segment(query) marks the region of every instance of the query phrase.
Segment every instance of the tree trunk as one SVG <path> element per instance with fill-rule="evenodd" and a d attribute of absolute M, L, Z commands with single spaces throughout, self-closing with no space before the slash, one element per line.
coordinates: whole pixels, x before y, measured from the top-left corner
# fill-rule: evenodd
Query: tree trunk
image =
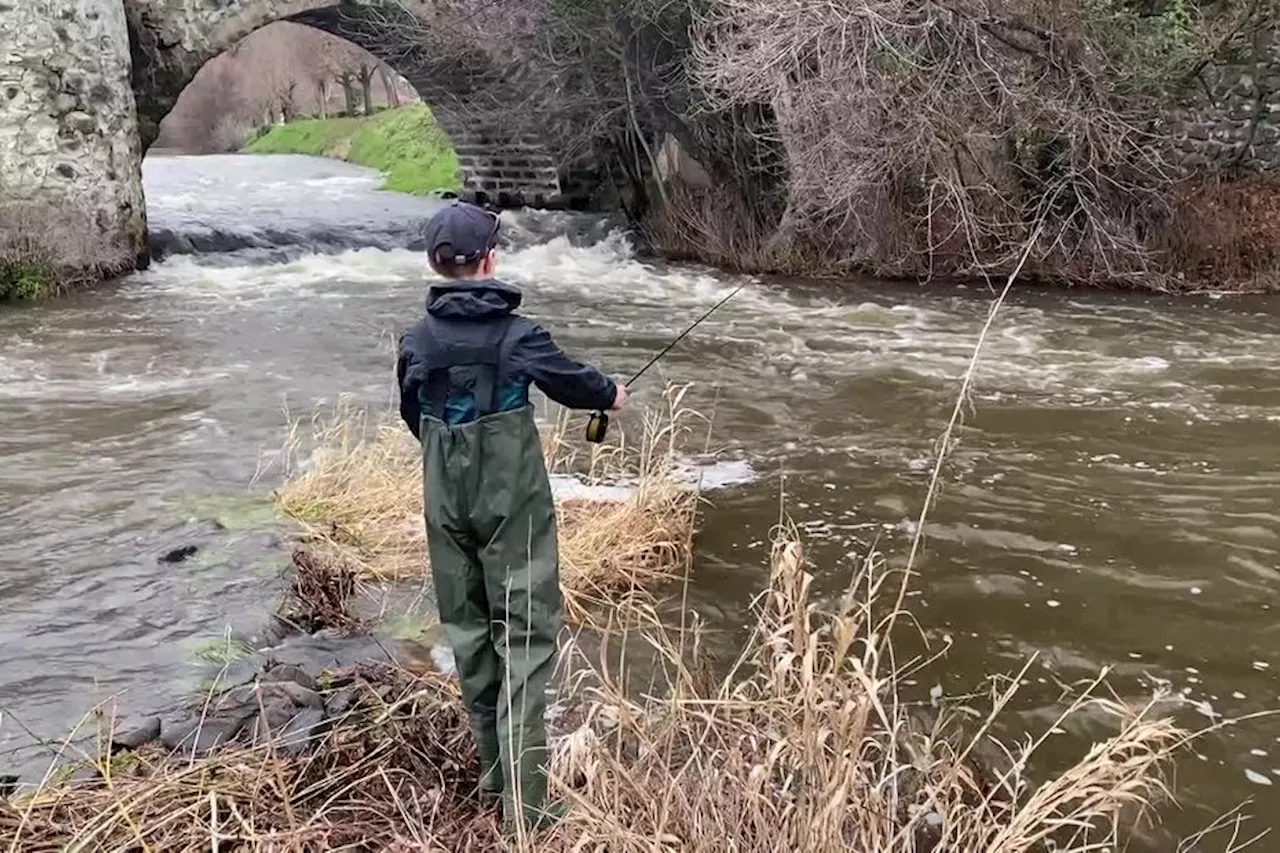
<path fill-rule="evenodd" d="M 388 105 L 393 109 L 400 107 L 400 100 L 398 87 L 392 73 L 388 69 L 382 68 L 380 73 Z"/>
<path fill-rule="evenodd" d="M 365 66 L 361 66 L 359 72 L 359 76 L 364 106 L 364 115 L 369 116 L 373 114 L 374 108 L 372 94 L 372 83 L 374 72 L 374 68 Z"/>
<path fill-rule="evenodd" d="M 357 97 L 354 76 L 349 72 L 345 72 L 340 76 L 339 80 L 343 88 L 346 106 L 346 114 L 351 117 L 357 116 Z"/>
<path fill-rule="evenodd" d="M 328 79 L 316 80 L 316 84 L 318 103 L 318 114 L 323 119 L 328 119 L 328 113 L 329 83 Z"/>

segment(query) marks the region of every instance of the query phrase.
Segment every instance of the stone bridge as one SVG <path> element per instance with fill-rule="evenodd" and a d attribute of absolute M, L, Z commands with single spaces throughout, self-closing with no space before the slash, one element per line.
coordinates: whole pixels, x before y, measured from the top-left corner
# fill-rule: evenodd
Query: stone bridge
<path fill-rule="evenodd" d="M 34 201 L 77 212 L 127 248 L 140 263 L 146 263 L 146 224 L 140 167 L 143 154 L 157 135 L 159 124 L 202 65 L 250 33 L 273 22 L 287 20 L 315 27 L 364 47 L 402 74 L 419 92 L 457 148 L 463 168 L 464 189 L 499 204 L 549 205 L 561 194 L 556 161 L 539 140 L 504 129 L 503 107 L 512 104 L 528 68 L 515 58 L 491 55 L 469 32 L 478 16 L 500 14 L 492 0 L 0 0 L 0 202 Z M 506 17 L 527 14 L 503 6 Z"/>
<path fill-rule="evenodd" d="M 483 15 L 495 15 L 493 0 L 205 0 L 123 0 L 128 19 L 132 59 L 132 77 L 144 149 L 156 137 L 160 120 L 172 109 L 179 95 L 204 63 L 261 27 L 277 21 L 289 21 L 313 27 L 345 39 L 369 51 L 403 75 L 429 105 L 459 152 L 465 189 L 488 194 L 494 201 L 542 205 L 560 192 L 555 162 L 537 141 L 502 132 L 501 107 L 517 99 L 515 88 L 526 68 L 512 57 L 495 57 L 474 43 L 467 26 Z"/>

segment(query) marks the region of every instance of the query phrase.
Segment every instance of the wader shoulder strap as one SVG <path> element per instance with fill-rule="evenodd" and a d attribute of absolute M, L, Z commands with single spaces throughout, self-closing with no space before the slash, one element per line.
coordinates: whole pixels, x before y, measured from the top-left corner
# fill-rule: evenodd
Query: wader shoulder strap
<path fill-rule="evenodd" d="M 469 386 L 479 417 L 497 412 L 499 391 L 509 374 L 508 365 L 511 347 L 509 332 L 514 318 L 508 316 L 497 322 L 483 325 L 483 338 L 477 342 L 464 343 L 456 339 L 472 330 L 463 328 L 464 321 L 453 323 L 430 318 L 425 328 L 420 350 L 425 372 L 425 381 L 422 388 L 424 408 L 435 418 L 443 420 L 448 399 L 453 388 Z M 463 368 L 465 373 L 456 373 L 454 368 Z"/>

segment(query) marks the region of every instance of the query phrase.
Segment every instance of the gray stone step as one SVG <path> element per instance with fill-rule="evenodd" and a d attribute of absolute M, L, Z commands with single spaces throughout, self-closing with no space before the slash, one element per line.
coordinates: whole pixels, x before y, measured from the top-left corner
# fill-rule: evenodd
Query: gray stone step
<path fill-rule="evenodd" d="M 486 157 L 475 155 L 468 156 L 459 158 L 459 164 L 466 168 L 500 168 L 504 169 L 558 171 L 554 162 L 549 159 L 538 158 Z"/>
<path fill-rule="evenodd" d="M 463 170 L 474 173 L 489 174 L 504 174 L 532 179 L 549 179 L 558 177 L 559 171 L 552 167 L 540 167 L 524 165 L 487 162 L 460 164 Z"/>
<path fill-rule="evenodd" d="M 496 153 L 531 156 L 550 157 L 544 146 L 527 142 L 481 141 L 471 141 L 463 142 L 456 140 L 452 140 L 455 151 L 459 156 L 484 156 Z"/>

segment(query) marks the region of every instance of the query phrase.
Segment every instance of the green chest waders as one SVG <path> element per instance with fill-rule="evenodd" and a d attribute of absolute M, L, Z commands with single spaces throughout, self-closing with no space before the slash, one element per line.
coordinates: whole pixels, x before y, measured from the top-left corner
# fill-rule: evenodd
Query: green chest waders
<path fill-rule="evenodd" d="M 495 328 L 492 342 L 478 347 L 446 347 L 425 351 L 422 430 L 426 524 L 429 556 L 442 626 L 453 649 L 462 692 L 477 743 L 482 769 L 481 791 L 501 795 L 508 825 L 521 813 L 532 824 L 542 818 L 547 785 L 544 769 L 548 757 L 545 727 L 546 693 L 556 664 L 556 640 L 562 624 L 555 509 L 532 405 L 498 413 L 497 399 L 505 377 L 504 329 Z M 446 399 L 461 384 L 470 390 L 479 417 L 462 425 L 445 423 Z"/>

